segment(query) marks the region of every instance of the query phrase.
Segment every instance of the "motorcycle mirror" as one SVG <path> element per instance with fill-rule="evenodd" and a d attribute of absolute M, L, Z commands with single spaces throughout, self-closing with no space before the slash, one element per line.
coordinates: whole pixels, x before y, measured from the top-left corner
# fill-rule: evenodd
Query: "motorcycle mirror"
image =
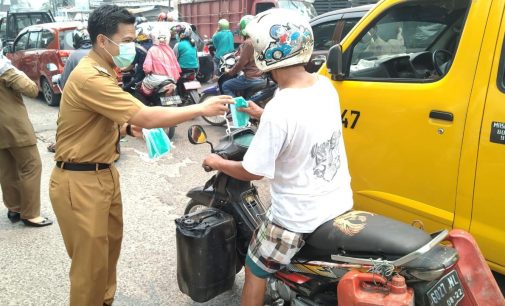
<path fill-rule="evenodd" d="M 207 136 L 202 126 L 198 125 L 192 125 L 188 130 L 188 137 L 189 141 L 193 144 L 200 144 L 207 143 Z"/>

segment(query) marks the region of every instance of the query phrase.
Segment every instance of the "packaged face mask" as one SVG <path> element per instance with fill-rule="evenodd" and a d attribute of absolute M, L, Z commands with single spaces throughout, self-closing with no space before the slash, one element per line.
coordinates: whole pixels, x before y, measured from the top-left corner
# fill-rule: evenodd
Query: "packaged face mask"
<path fill-rule="evenodd" d="M 248 107 L 248 102 L 244 99 L 241 97 L 236 97 L 235 99 L 234 97 L 235 103 L 236 104 L 230 104 L 230 110 L 232 115 L 233 125 L 235 127 L 243 127 L 247 126 L 248 123 L 250 118 L 248 114 L 237 110 L 237 108 L 244 108 Z"/>
<path fill-rule="evenodd" d="M 154 159 L 165 155 L 169 153 L 171 148 L 171 144 L 169 139 L 165 132 L 162 128 L 156 128 L 154 129 L 144 129 L 142 130 L 146 144 L 149 158 Z"/>

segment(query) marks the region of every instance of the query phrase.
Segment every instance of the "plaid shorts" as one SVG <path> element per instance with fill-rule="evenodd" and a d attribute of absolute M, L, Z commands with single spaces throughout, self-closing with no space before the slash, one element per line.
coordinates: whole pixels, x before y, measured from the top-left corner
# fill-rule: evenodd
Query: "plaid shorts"
<path fill-rule="evenodd" d="M 305 234 L 299 233 L 295 233 L 274 224 L 270 220 L 265 220 L 256 231 L 250 243 L 246 259 L 246 264 L 254 275 L 261 278 L 265 278 L 279 270 L 283 267 L 289 264 L 292 258 L 302 247 L 305 243 L 304 238 Z"/>

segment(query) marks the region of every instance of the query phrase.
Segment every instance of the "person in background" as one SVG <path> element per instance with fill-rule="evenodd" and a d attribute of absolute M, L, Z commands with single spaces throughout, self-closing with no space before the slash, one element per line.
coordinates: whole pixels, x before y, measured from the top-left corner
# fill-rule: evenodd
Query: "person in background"
<path fill-rule="evenodd" d="M 303 246 L 305 237 L 322 224 L 352 209 L 353 198 L 341 124 L 341 120 L 333 120 L 341 113 L 338 95 L 330 80 L 322 76 L 306 72 L 304 66 L 311 58 L 314 38 L 309 22 L 295 11 L 284 9 L 271 9 L 256 16 L 246 27 L 247 34 L 252 37 L 257 67 L 265 73 L 271 73 L 273 79 L 278 85 L 279 89 L 265 108 L 257 131 L 242 161 L 226 160 L 215 154 L 210 154 L 202 164 L 243 181 L 259 180 L 265 177 L 271 179 L 271 195 L 272 201 L 266 220 L 259 226 L 250 243 L 245 262 L 245 280 L 241 301 L 242 306 L 262 306 L 268 277 L 289 264 L 292 258 Z M 273 57 L 270 53 L 285 44 L 290 46 L 289 52 Z M 250 107 L 242 109 L 250 115 L 258 114 L 258 106 L 249 101 Z M 277 44 L 273 43 L 273 37 L 279 37 Z M 311 105 L 307 107 L 307 101 L 311 101 Z"/>
<path fill-rule="evenodd" d="M 214 57 L 215 76 L 219 76 L 219 70 L 218 72 L 219 66 L 220 58 L 226 54 L 234 51 L 234 41 L 233 34 L 229 28 L 229 24 L 228 20 L 224 19 L 220 19 L 218 22 L 218 29 L 216 33 L 212 36 L 212 42 L 216 51 Z"/>
<path fill-rule="evenodd" d="M 23 101 L 22 94 L 35 98 L 39 92 L 37 85 L 22 72 L 13 66 L 7 58 L 0 52 L 0 183 L 4 205 L 8 208 L 7 217 L 13 223 L 22 220 L 26 226 L 37 227 L 43 227 L 53 224 L 51 220 L 40 216 L 40 191 L 42 167 L 40 156 L 37 147 L 37 142 L 33 127 L 29 119 L 25 105 Z M 0 39 L 0 50 L 2 50 L 2 43 Z"/>
<path fill-rule="evenodd" d="M 62 74 L 60 84 L 62 90 L 70 74 L 77 65 L 82 58 L 88 54 L 91 48 L 91 41 L 87 29 L 83 26 L 82 26 L 74 30 L 73 35 L 73 46 L 75 50 L 70 56 L 65 64 L 64 70 Z"/>
<path fill-rule="evenodd" d="M 193 32 L 190 25 L 181 24 L 174 27 L 171 31 L 177 36 L 178 42 L 174 47 L 174 52 L 176 56 L 181 69 L 182 73 L 193 72 L 197 72 L 199 67 L 197 48 L 196 48 L 194 40 L 192 40 L 191 36 Z"/>
<path fill-rule="evenodd" d="M 146 75 L 153 74 L 167 76 L 177 81 L 180 76 L 181 69 L 173 50 L 169 47 L 170 35 L 170 29 L 161 28 L 154 31 L 152 35 L 153 39 L 153 46 L 149 50 L 143 65 L 143 68 Z"/>
<path fill-rule="evenodd" d="M 164 12 L 160 12 L 157 18 L 157 21 L 162 22 L 167 21 L 167 14 Z"/>
<path fill-rule="evenodd" d="M 238 53 L 238 60 L 234 66 L 229 70 L 224 72 L 232 77 L 243 70 L 243 74 L 224 82 L 222 86 L 223 94 L 229 95 L 235 97 L 238 91 L 243 91 L 260 84 L 265 84 L 265 79 L 261 76 L 263 75 L 256 65 L 254 57 L 254 49 L 251 38 L 247 35 L 246 28 L 247 24 L 255 17 L 248 15 L 242 17 L 239 24 L 239 30 L 240 34 L 244 39 L 244 41 L 239 48 Z"/>

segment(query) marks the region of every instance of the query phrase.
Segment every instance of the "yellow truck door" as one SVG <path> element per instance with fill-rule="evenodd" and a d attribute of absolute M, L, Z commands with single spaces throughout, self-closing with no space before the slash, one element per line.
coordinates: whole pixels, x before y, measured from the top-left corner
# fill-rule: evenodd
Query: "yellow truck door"
<path fill-rule="evenodd" d="M 462 142 L 471 92 L 491 1 L 392 1 L 373 11 L 360 22 L 343 43 L 344 79 L 334 83 L 340 95 L 344 136 L 355 195 L 356 207 L 377 212 L 408 222 L 420 218 L 429 231 L 452 226 L 455 214 L 456 194 Z"/>
<path fill-rule="evenodd" d="M 488 23 L 484 44 L 488 54 L 481 60 L 484 67 L 477 75 L 479 79 L 488 80 L 487 84 L 483 88 L 487 89 L 487 97 L 485 92 L 477 97 L 481 103 L 485 96 L 484 114 L 482 119 L 478 149 L 477 166 L 475 180 L 475 188 L 473 202 L 473 212 L 471 221 L 470 232 L 476 239 L 491 267 L 497 271 L 505 272 L 505 131 L 505 21 L 504 12 L 505 0 L 495 1 Z"/>

